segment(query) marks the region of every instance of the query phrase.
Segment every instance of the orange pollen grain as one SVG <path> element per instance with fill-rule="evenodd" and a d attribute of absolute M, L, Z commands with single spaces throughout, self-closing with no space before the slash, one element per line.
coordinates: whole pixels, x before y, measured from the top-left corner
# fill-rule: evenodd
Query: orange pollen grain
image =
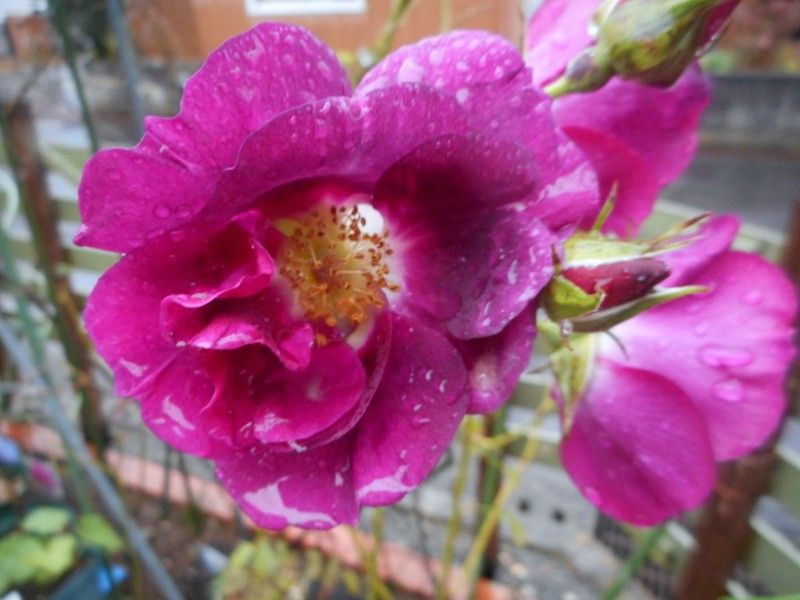
<path fill-rule="evenodd" d="M 277 227 L 287 236 L 278 257 L 279 272 L 288 282 L 309 320 L 319 320 L 331 327 L 356 327 L 365 320 L 371 310 L 382 308 L 385 303 L 383 290 L 394 292 L 400 288 L 388 279 L 390 271 L 384 260 L 393 253 L 387 244 L 388 232 L 377 234 L 364 231 L 367 222 L 356 207 L 331 207 L 327 210 L 314 210 L 297 219 L 281 221 Z"/>

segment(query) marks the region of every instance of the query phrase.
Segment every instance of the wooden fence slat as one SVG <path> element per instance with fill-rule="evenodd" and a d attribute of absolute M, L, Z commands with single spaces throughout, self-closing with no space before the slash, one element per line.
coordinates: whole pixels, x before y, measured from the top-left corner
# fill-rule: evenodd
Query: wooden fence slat
<path fill-rule="evenodd" d="M 750 570 L 758 575 L 769 587 L 771 593 L 776 594 L 797 593 L 800 589 L 800 551 L 783 535 L 763 519 L 755 518 L 750 522 L 757 535 L 746 556 L 745 562 Z"/>

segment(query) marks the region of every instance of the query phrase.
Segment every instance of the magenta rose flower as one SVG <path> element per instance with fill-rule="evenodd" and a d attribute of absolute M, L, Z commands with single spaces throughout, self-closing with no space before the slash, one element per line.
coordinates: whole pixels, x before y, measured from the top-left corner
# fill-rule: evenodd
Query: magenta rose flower
<path fill-rule="evenodd" d="M 581 393 L 562 407 L 563 440 L 561 447 L 562 463 L 587 499 L 612 517 L 641 526 L 653 525 L 701 504 L 711 491 L 715 481 L 715 463 L 738 458 L 761 445 L 775 429 L 785 408 L 784 378 L 795 353 L 792 328 L 798 304 L 794 287 L 779 269 L 755 255 L 729 250 L 739 225 L 735 217 L 715 217 L 702 227 L 697 241 L 677 251 L 659 256 L 670 272 L 664 286 L 703 285 L 709 290 L 661 305 L 612 328 L 609 335 L 595 333 L 583 348 L 591 357 Z"/>
<path fill-rule="evenodd" d="M 321 528 L 357 521 L 360 506 L 391 504 L 423 480 L 434 467 L 466 412 L 490 411 L 506 399 L 527 362 L 535 329 L 529 305 L 551 276 L 551 246 L 556 231 L 597 208 L 596 179 L 586 159 L 552 123 L 549 100 L 535 85 L 520 55 L 504 40 L 482 32 L 456 32 L 401 49 L 386 59 L 354 91 L 331 50 L 302 28 L 264 23 L 220 46 L 186 85 L 179 116 L 147 119 L 145 136 L 135 148 L 104 150 L 89 161 L 79 190 L 83 227 L 76 242 L 125 254 L 101 279 L 88 301 L 85 316 L 88 330 L 115 374 L 117 393 L 139 399 L 144 421 L 160 437 L 178 449 L 214 460 L 221 482 L 256 524 L 276 529 L 287 525 Z"/>
<path fill-rule="evenodd" d="M 625 237 L 637 234 L 638 226 L 650 213 L 659 192 L 683 172 L 693 157 L 697 144 L 697 131 L 700 118 L 710 100 L 711 85 L 708 79 L 695 64 L 672 87 L 660 88 L 614 77 L 602 88 L 593 92 L 568 94 L 555 100 L 553 106 L 555 118 L 564 133 L 581 148 L 591 161 L 600 180 L 601 196 L 607 197 L 615 183 L 617 187 L 616 209 L 603 229 Z M 592 43 L 591 21 L 602 0 L 546 0 L 528 23 L 526 39 L 526 58 L 533 71 L 535 83 L 544 86 L 558 78 L 572 59 Z M 715 9 L 712 27 L 719 28 L 735 6 L 736 2 L 729 2 Z M 583 222 L 584 228 L 591 225 L 592 217 Z M 717 29 L 709 29 L 708 34 L 713 35 Z"/>

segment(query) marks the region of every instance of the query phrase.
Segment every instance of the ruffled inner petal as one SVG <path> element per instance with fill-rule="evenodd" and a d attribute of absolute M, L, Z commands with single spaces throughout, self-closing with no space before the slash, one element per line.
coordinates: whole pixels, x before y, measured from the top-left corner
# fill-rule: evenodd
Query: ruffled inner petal
<path fill-rule="evenodd" d="M 203 362 L 215 386 L 214 398 L 202 414 L 211 436 L 235 448 L 269 445 L 271 451 L 301 451 L 306 449 L 305 441 L 335 424 L 359 404 L 366 388 L 367 376 L 358 355 L 349 345 L 339 342 L 313 348 L 308 366 L 300 371 L 291 371 L 282 366 L 270 351 L 260 346 L 247 346 L 234 351 L 220 352 L 209 352 L 203 355 Z M 345 431 L 334 431 L 330 437 L 341 435 Z"/>
<path fill-rule="evenodd" d="M 314 331 L 310 324 L 291 312 L 292 301 L 284 291 L 274 286 L 248 298 L 220 298 L 202 305 L 186 304 L 193 299 L 184 295 L 175 295 L 165 298 L 161 305 L 161 323 L 165 334 L 179 346 L 188 345 L 197 348 L 211 350 L 233 350 L 247 345 L 258 344 L 270 349 L 286 368 L 293 370 L 302 369 L 308 365 L 314 338 Z"/>
<path fill-rule="evenodd" d="M 117 393 L 138 397 L 135 389 L 174 357 L 177 350 L 174 343 L 163 335 L 159 321 L 160 305 L 165 297 L 179 295 L 188 303 L 204 303 L 215 297 L 228 295 L 233 296 L 249 293 L 267 284 L 274 268 L 271 258 L 263 249 L 251 242 L 250 237 L 238 224 L 232 223 L 220 229 L 193 228 L 175 231 L 149 240 L 147 244 L 129 253 L 103 275 L 90 296 L 84 315 L 87 328 L 100 353 L 114 371 Z"/>

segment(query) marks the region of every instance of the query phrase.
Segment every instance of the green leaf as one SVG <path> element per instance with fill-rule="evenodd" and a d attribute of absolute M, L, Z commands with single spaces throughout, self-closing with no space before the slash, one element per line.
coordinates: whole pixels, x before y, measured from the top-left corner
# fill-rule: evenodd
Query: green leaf
<path fill-rule="evenodd" d="M 32 558 L 36 556 L 41 552 L 42 544 L 39 539 L 22 532 L 14 532 L 0 539 L 0 581 L 0 593 L 5 592 L 14 585 L 24 583 L 34 578 L 38 569 Z"/>
<path fill-rule="evenodd" d="M 124 547 L 124 542 L 107 520 L 97 513 L 87 513 L 79 516 L 75 531 L 82 545 L 90 547 L 100 548 L 110 555 L 121 551 Z"/>
<path fill-rule="evenodd" d="M 72 518 L 72 513 L 68 509 L 54 506 L 43 506 L 34 509 L 27 513 L 21 524 L 21 528 L 25 531 L 35 534 L 44 536 L 57 534 L 64 530 L 68 525 Z"/>
<path fill-rule="evenodd" d="M 34 558 L 37 571 L 34 579 L 38 584 L 43 585 L 57 580 L 73 566 L 77 557 L 77 551 L 78 545 L 76 537 L 72 534 L 59 534 L 44 542 L 40 551 Z"/>

